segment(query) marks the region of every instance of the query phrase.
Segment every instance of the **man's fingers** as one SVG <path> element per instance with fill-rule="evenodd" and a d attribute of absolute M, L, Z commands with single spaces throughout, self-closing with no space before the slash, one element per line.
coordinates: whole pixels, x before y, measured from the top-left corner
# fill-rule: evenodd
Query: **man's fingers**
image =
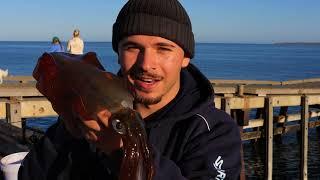
<path fill-rule="evenodd" d="M 90 131 L 86 131 L 84 134 L 85 139 L 88 141 L 92 142 L 96 142 L 98 139 L 98 138 L 94 132 Z"/>
<path fill-rule="evenodd" d="M 100 126 L 96 120 L 83 120 L 82 122 L 82 126 L 83 126 L 87 129 L 91 131 L 101 131 L 101 127 Z"/>
<path fill-rule="evenodd" d="M 111 116 L 111 112 L 110 112 L 106 109 L 103 110 L 97 113 L 97 116 L 101 123 L 106 127 L 110 126 L 109 125 L 109 119 Z"/>
<path fill-rule="evenodd" d="M 110 116 L 111 118 L 111 113 L 106 109 L 99 111 L 96 115 L 96 119 L 85 119 L 82 117 L 78 116 L 79 120 L 78 118 L 79 123 L 78 124 L 79 128 L 81 131 L 81 133 L 85 139 L 89 141 L 94 142 L 98 141 L 99 137 L 100 136 L 104 134 L 108 126 L 108 121 Z"/>
<path fill-rule="evenodd" d="M 98 140 L 96 133 L 100 131 L 101 129 L 96 120 L 84 120 L 86 121 L 80 120 L 79 127 L 80 130 L 82 135 L 85 139 L 89 141 L 94 142 Z"/>

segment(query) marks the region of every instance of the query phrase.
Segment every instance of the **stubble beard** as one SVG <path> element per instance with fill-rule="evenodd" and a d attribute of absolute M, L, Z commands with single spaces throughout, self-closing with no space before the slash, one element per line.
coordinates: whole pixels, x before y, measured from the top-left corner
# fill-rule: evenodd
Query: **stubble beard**
<path fill-rule="evenodd" d="M 135 103 L 137 103 L 142 104 L 147 106 L 149 105 L 153 105 L 158 103 L 162 100 L 162 96 L 155 97 L 153 98 L 149 98 L 143 97 L 143 96 L 136 93 L 133 94 Z"/>

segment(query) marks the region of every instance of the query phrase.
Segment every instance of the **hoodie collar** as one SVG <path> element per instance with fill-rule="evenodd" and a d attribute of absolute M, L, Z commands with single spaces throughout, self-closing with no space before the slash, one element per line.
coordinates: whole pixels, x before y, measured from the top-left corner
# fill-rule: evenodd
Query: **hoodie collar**
<path fill-rule="evenodd" d="M 174 99 L 161 109 L 150 115 L 143 120 L 145 120 L 146 128 L 149 128 L 157 126 L 163 123 L 174 123 L 178 121 L 186 119 L 191 116 L 198 113 L 203 106 L 207 106 L 209 103 L 213 104 L 214 95 L 212 86 L 208 79 L 192 64 L 190 63 L 187 67 L 182 69 L 181 74 L 181 85 L 179 91 L 177 95 Z"/>

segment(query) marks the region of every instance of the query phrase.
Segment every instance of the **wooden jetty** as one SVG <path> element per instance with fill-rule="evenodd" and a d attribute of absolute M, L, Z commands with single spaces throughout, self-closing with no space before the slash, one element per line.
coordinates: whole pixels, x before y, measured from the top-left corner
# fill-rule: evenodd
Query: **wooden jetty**
<path fill-rule="evenodd" d="M 265 178 L 272 179 L 273 146 L 272 141 L 282 134 L 292 131 L 296 131 L 301 133 L 302 140 L 301 147 L 301 179 L 307 179 L 308 128 L 320 127 L 320 78 L 313 78 L 313 79 L 282 81 L 230 80 L 210 80 L 214 87 L 215 97 L 215 103 L 216 107 L 227 112 L 237 121 L 241 135 L 242 141 L 251 140 L 264 140 L 266 145 Z M 29 143 L 28 139 L 33 136 L 33 131 L 25 127 L 25 122 L 30 118 L 53 117 L 58 116 L 53 110 L 51 104 L 39 93 L 35 87 L 35 82 L 33 78 L 29 76 L 9 76 L 4 79 L 4 83 L 0 85 L 0 120 L 0 156 L 19 151 L 28 149 Z M 289 109 L 292 107 L 298 107 L 299 111 L 292 114 Z M 254 112 L 254 117 L 251 116 Z"/>

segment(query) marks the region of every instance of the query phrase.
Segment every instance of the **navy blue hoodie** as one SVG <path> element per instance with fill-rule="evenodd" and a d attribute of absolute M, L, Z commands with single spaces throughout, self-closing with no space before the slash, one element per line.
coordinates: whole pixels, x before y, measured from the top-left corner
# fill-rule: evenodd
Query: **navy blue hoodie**
<path fill-rule="evenodd" d="M 238 179 L 241 167 L 240 156 L 240 146 L 241 142 L 238 127 L 228 114 L 214 107 L 214 102 L 213 89 L 209 81 L 201 73 L 196 67 L 191 64 L 181 71 L 181 87 L 176 97 L 165 107 L 145 118 L 145 125 L 149 140 L 154 152 L 155 174 L 154 180 L 206 179 Z M 56 124 L 49 128 L 44 137 L 33 148 L 23 162 L 19 172 L 19 179 L 23 180 L 64 179 L 91 180 L 100 179 L 116 179 L 119 165 L 118 162 L 90 147 L 88 143 L 84 140 L 76 140 L 71 137 L 65 129 L 59 120 Z M 117 151 L 113 156 L 121 156 L 121 151 Z"/>

